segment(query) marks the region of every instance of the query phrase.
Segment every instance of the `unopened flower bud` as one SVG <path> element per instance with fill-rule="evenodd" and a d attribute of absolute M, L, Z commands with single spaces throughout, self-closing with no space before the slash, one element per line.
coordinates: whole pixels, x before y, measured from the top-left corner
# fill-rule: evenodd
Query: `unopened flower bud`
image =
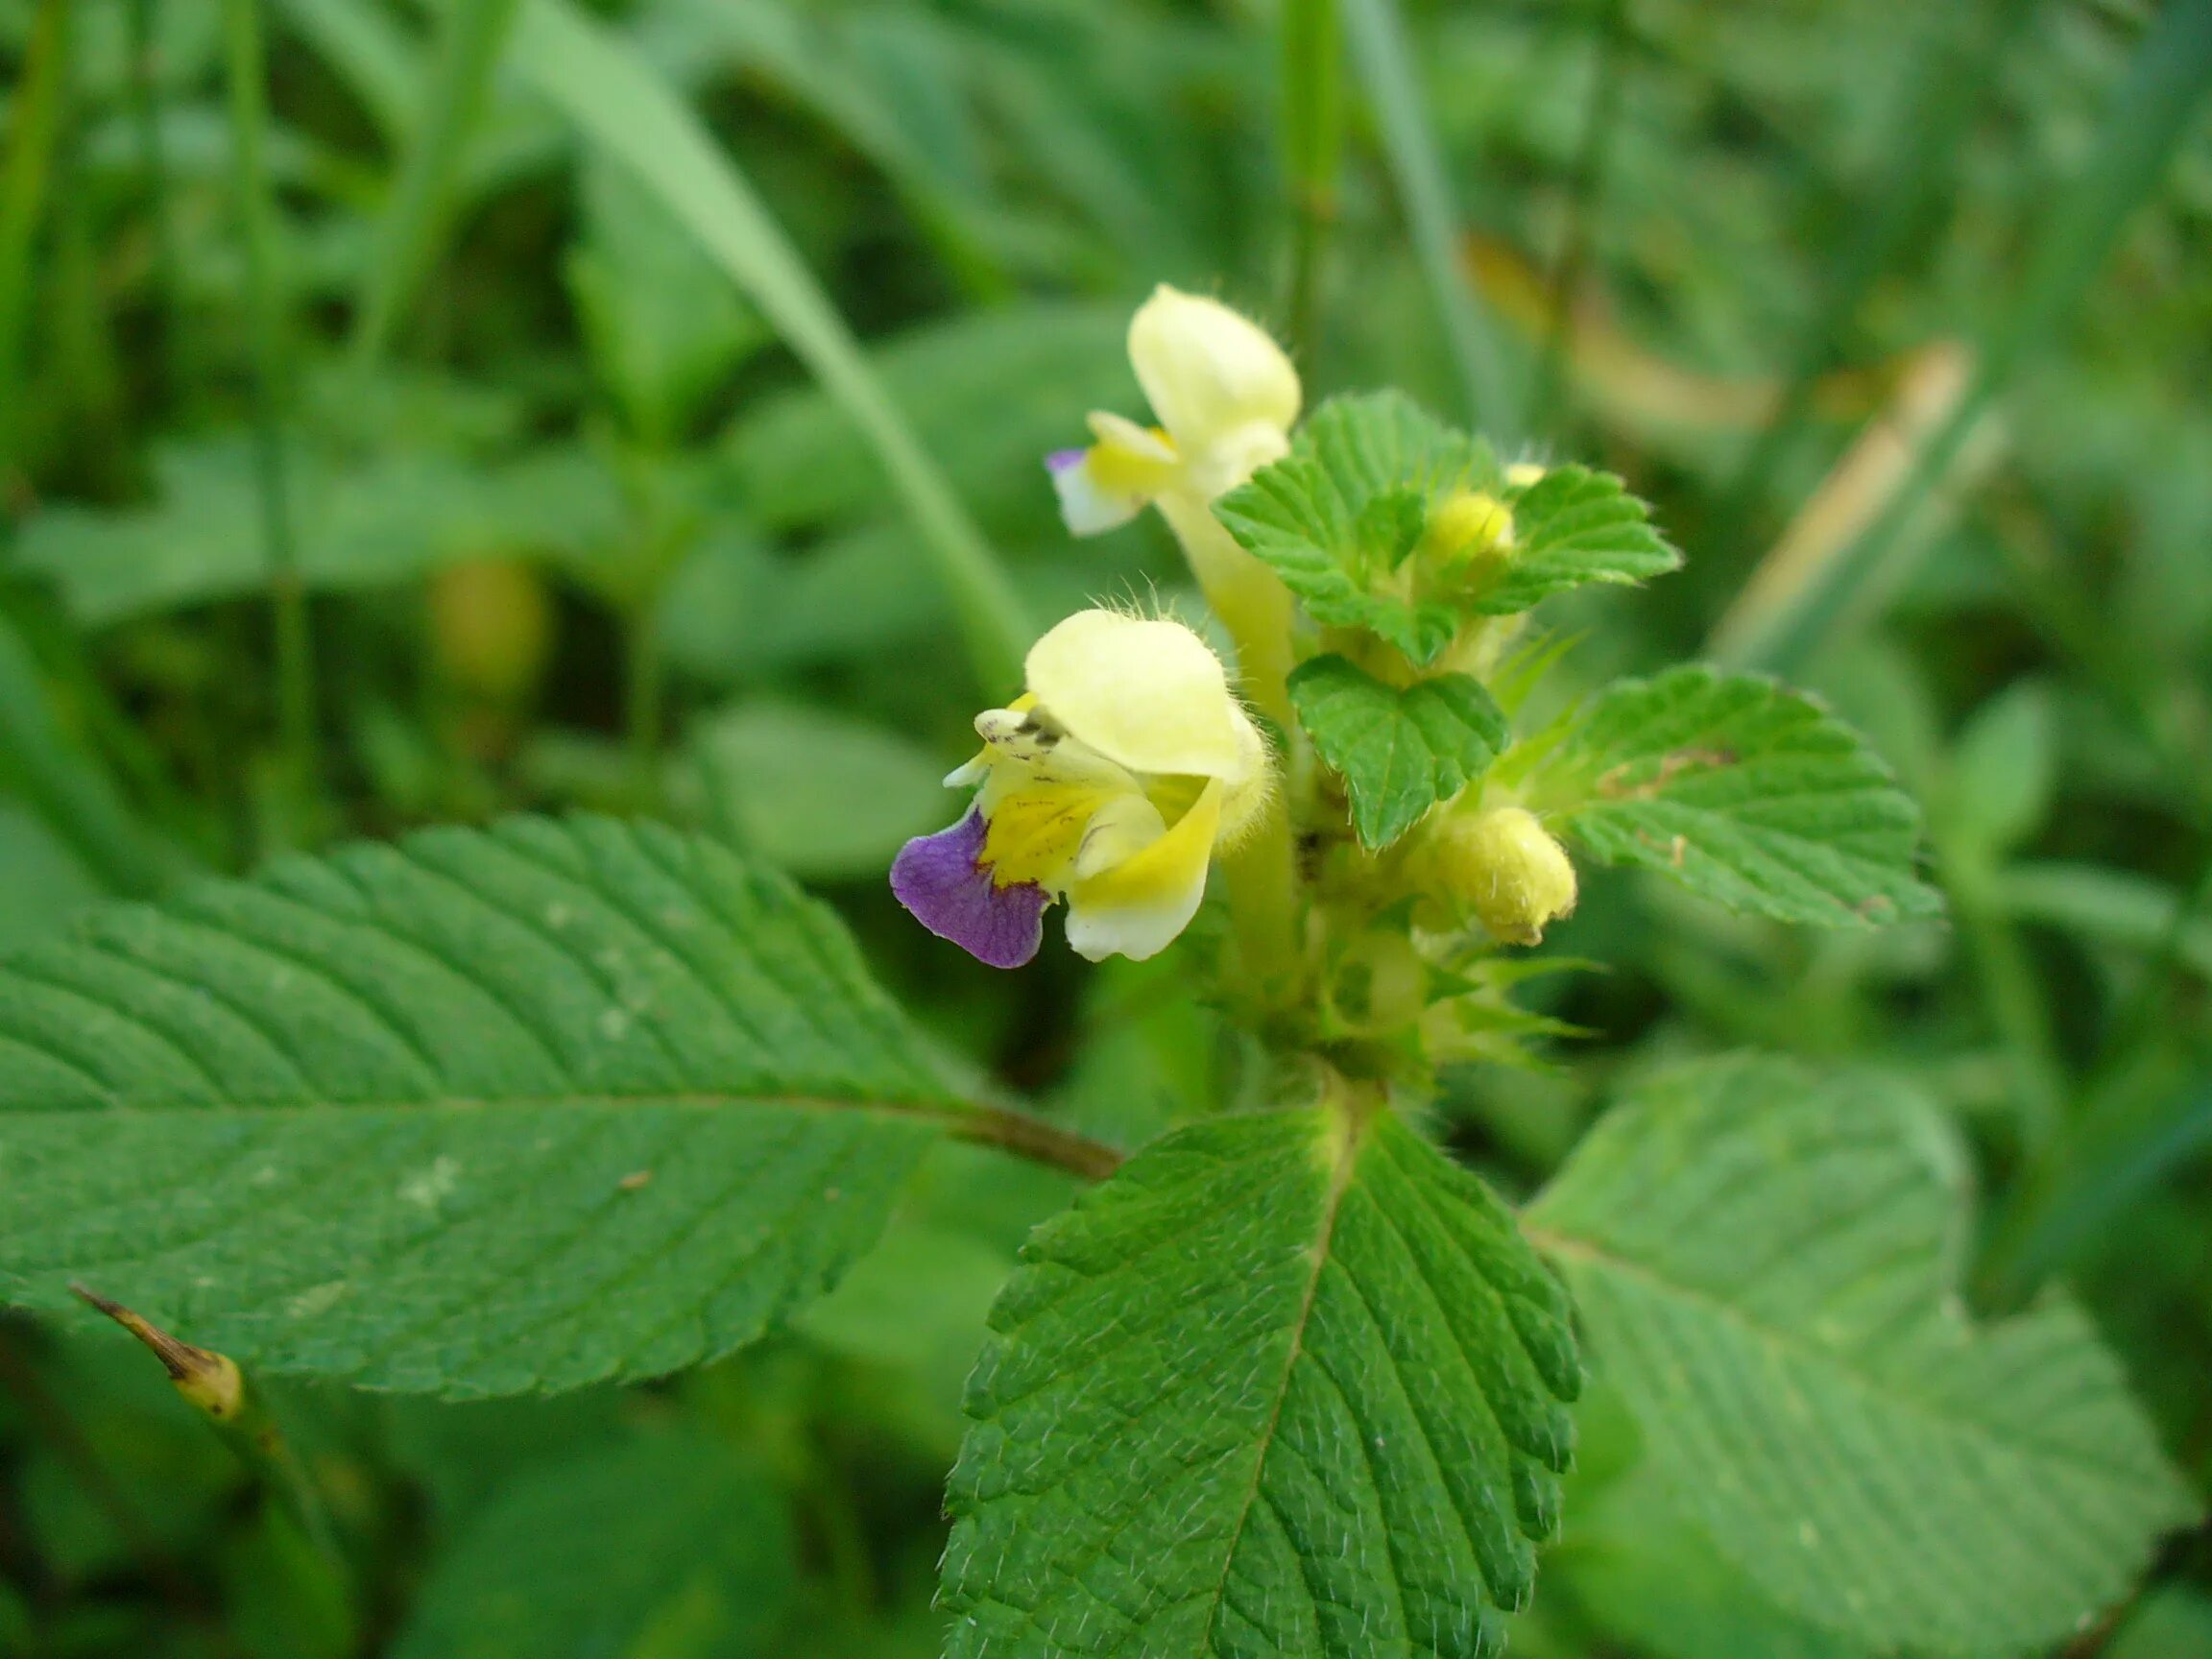
<path fill-rule="evenodd" d="M 1436 854 L 1439 872 L 1447 891 L 1468 906 L 1492 935 L 1504 942 L 1530 946 L 1539 943 L 1547 924 L 1573 911 L 1577 894 L 1576 877 L 1567 853 L 1529 810 L 1504 805 L 1449 824 L 1440 834 Z"/>
<path fill-rule="evenodd" d="M 1460 491 L 1431 511 L 1423 538 L 1422 551 L 1429 560 L 1438 565 L 1473 567 L 1509 560 L 1514 544 L 1512 511 L 1487 492 Z"/>

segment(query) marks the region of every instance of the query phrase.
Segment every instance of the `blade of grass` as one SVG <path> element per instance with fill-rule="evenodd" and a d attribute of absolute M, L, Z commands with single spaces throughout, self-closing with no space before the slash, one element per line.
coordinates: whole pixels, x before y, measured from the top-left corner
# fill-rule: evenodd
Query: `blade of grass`
<path fill-rule="evenodd" d="M 1918 350 L 1897 375 L 1895 388 L 1815 490 L 1806 495 L 1789 524 L 1741 585 L 1711 631 L 1705 652 L 1727 661 L 1780 618 L 1790 615 L 1887 513 L 1898 496 L 1912 485 L 1917 459 L 1950 421 L 1974 385 L 1974 360 L 1967 349 L 1953 342 L 1936 341 Z M 1944 519 L 1943 510 L 1992 463 L 2001 445 L 1992 432 L 1947 469 L 1945 495 L 1924 494 L 1908 527 L 1895 533 L 1912 548 L 1934 539 Z"/>
<path fill-rule="evenodd" d="M 225 30 L 229 97 L 228 106 L 240 219 L 245 246 L 253 368 L 253 422 L 258 485 L 275 627 L 280 738 L 295 805 L 304 805 L 320 776 L 311 635 L 291 515 L 286 454 L 280 425 L 285 378 L 284 304 L 278 288 L 276 218 L 265 159 L 267 119 L 259 0 L 226 0 Z"/>
<path fill-rule="evenodd" d="M 1290 345 L 1310 371 L 1321 343 L 1321 267 L 1327 241 L 1337 215 L 1337 182 L 1342 144 L 1341 36 L 1334 0 L 1286 0 L 1282 20 L 1282 130 L 1283 162 L 1292 214 L 1291 267 L 1287 309 Z"/>
<path fill-rule="evenodd" d="M 1956 156 L 1991 87 L 2009 43 L 2032 8 L 2033 0 L 1992 0 L 1980 17 L 1931 11 L 1928 27 L 1946 31 L 1931 51 L 1915 55 L 1896 151 L 1879 169 L 1849 218 L 1854 232 L 1843 246 L 1814 321 L 1798 343 L 1788 367 L 1786 391 L 1732 478 L 1715 517 L 1746 553 L 1747 519 L 1764 481 L 1802 430 L 1821 377 L 1839 361 L 1852 323 L 1876 282 L 1932 219 L 1954 176 Z"/>
<path fill-rule="evenodd" d="M 841 316 L 745 179 L 690 108 L 624 38 L 568 0 L 526 0 L 508 61 L 535 89 L 664 203 L 740 288 L 861 430 L 915 518 L 916 529 L 953 599 L 969 659 L 980 683 L 995 689 L 1020 683 L 1022 659 L 1034 635 L 1023 605 L 990 548 L 874 373 Z"/>
<path fill-rule="evenodd" d="M 364 272 L 350 345 L 356 370 L 372 369 L 388 344 L 393 327 L 430 264 L 445 228 L 459 158 L 474 129 L 493 72 L 517 12 L 517 0 L 451 0 L 439 12 L 429 68 L 404 147 L 389 206 L 379 228 L 376 252 Z"/>
<path fill-rule="evenodd" d="M 128 17 L 131 59 L 130 98 L 139 174 L 152 235 L 152 267 L 161 344 L 161 377 L 156 388 L 156 399 L 173 395 L 184 383 L 182 354 L 186 332 L 179 319 L 181 297 L 174 224 L 169 196 L 169 180 L 155 71 L 156 0 L 130 0 Z"/>
<path fill-rule="evenodd" d="M 8 479 L 19 462 L 20 413 L 24 406 L 26 331 L 34 285 L 32 260 L 43 218 L 70 70 L 70 0 L 41 0 L 26 45 L 20 77 L 12 90 L 4 170 L 0 170 L 0 494 L 15 493 Z"/>
<path fill-rule="evenodd" d="M 2065 1156 L 2044 1161 L 2008 1208 L 1978 1268 L 1986 1304 L 2001 1308 L 2016 1307 L 2029 1300 L 2052 1274 L 2064 1269 L 2084 1248 L 2109 1237 L 2112 1225 L 2165 1181 L 2212 1153 L 2212 1084 L 2198 1077 L 2144 1124 L 2108 1146 L 2083 1145 L 2080 1134 L 2065 1143 Z"/>
<path fill-rule="evenodd" d="M 1595 218 L 1620 108 L 1623 63 L 1627 45 L 1623 0 L 1599 0 L 1595 40 L 1593 87 L 1587 120 L 1573 177 L 1570 220 L 1562 250 L 1550 276 L 1546 334 L 1530 401 L 1529 426 L 1536 433 L 1546 433 L 1558 414 L 1573 325 L 1574 301 L 1589 261 Z"/>
<path fill-rule="evenodd" d="M 2021 288 L 1983 349 L 1973 382 L 1956 411 L 1920 449 L 1908 478 L 1865 534 L 1781 607 L 1733 636 L 1720 660 L 1732 666 L 1763 668 L 1785 675 L 1797 673 L 1826 643 L 1877 611 L 1908 575 L 1917 549 L 1901 535 L 1948 471 L 1991 402 L 2006 389 L 2032 351 L 2049 338 L 2108 256 L 2129 216 L 2154 192 L 2212 76 L 2212 0 L 2176 0 L 2154 19 L 2110 101 L 2094 156 L 2085 170 L 2062 188 L 2036 234 Z"/>
<path fill-rule="evenodd" d="M 1468 405 L 1467 414 L 1497 443 L 1508 445 L 1517 439 L 1520 415 L 1498 341 L 1473 287 L 1460 249 L 1460 233 L 1448 178 L 1413 71 L 1403 21 L 1394 0 L 1346 0 L 1345 22 L 1354 59 L 1362 79 L 1421 265 L 1438 310 Z"/>
<path fill-rule="evenodd" d="M 308 46 L 361 105 L 362 111 L 387 144 L 397 147 L 402 143 L 416 116 L 418 70 L 412 39 L 389 12 L 349 0 L 279 0 L 290 36 Z"/>

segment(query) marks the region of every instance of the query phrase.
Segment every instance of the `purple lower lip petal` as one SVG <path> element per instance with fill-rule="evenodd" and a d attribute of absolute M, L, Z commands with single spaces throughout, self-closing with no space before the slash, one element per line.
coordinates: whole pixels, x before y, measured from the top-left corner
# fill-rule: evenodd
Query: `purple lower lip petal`
<path fill-rule="evenodd" d="M 1081 466 L 1088 452 L 1082 448 L 1071 448 L 1050 452 L 1046 459 L 1047 470 L 1056 475 L 1063 473 Z"/>
<path fill-rule="evenodd" d="M 1000 887 L 980 858 L 987 830 L 981 812 L 973 810 L 957 824 L 942 831 L 908 841 L 893 863 L 890 878 L 895 896 L 928 930 L 957 945 L 989 966 L 1011 969 L 1027 964 L 1039 950 L 1048 894 L 1031 882 Z"/>

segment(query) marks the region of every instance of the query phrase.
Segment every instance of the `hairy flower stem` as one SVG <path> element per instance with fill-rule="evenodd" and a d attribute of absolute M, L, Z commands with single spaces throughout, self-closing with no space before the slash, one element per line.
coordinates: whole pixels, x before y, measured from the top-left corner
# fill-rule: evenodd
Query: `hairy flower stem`
<path fill-rule="evenodd" d="M 1286 751 L 1299 731 L 1286 687 L 1292 661 L 1292 599 L 1279 578 L 1235 541 L 1203 503 L 1166 496 L 1158 503 L 1236 648 L 1241 695 L 1273 725 Z M 1295 991 L 1300 898 L 1289 811 L 1280 790 L 1255 832 L 1221 863 L 1237 950 L 1237 971 L 1246 994 L 1262 1013 L 1287 1005 Z M 1286 752 L 1277 757 L 1286 777 L 1292 757 Z"/>

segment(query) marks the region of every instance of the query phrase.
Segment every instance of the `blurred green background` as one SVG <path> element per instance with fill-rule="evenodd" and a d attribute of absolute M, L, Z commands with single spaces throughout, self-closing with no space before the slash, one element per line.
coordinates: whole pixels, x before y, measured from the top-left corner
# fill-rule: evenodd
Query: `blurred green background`
<path fill-rule="evenodd" d="M 1528 1066 L 1451 1076 L 1440 1112 L 1457 1149 L 1510 1192 L 1540 1182 L 1620 1081 L 1666 1058 L 1744 1044 L 1907 1074 L 1951 1110 L 1984 1177 L 1973 1296 L 1996 1310 L 2069 1281 L 2117 1348 L 2187 1473 L 2212 1469 L 2212 4 L 2074 0 L 0 0 L 0 947 L 51 934 L 82 908 L 330 840 L 524 809 L 646 812 L 711 830 L 786 867 L 843 911 L 885 980 L 961 1055 L 1085 1129 L 1130 1144 L 1220 1097 L 1238 1046 L 1166 960 L 1094 970 L 1053 949 L 1019 976 L 979 969 L 904 921 L 881 879 L 899 842 L 945 822 L 972 711 L 1012 690 L 1006 633 L 1097 597 L 1186 596 L 1175 551 L 1155 523 L 1072 543 L 1039 464 L 1096 407 L 1142 413 L 1121 332 L 1156 280 L 1222 295 L 1290 343 L 1310 394 L 1395 383 L 1515 451 L 1607 466 L 1648 498 L 1689 566 L 1647 593 L 1578 598 L 1549 620 L 1576 638 L 1559 692 L 1702 653 L 1814 685 L 1864 729 L 1923 804 L 1946 924 L 1824 937 L 1730 917 L 1634 877 L 1596 876 L 1547 949 L 1605 969 L 1536 981 L 1530 1003 L 1587 1031 Z M 943 1152 L 878 1256 L 786 1336 L 702 1372 L 634 1391 L 463 1406 L 290 1386 L 276 1392 L 352 1564 L 339 1586 L 130 1345 L 0 1322 L 0 1652 L 46 1655 L 930 1655 L 940 1494 L 983 1312 L 1028 1225 L 1069 1198 L 1064 1178 Z M 1522 1652 L 1730 1659 L 1852 1651 L 1763 1607 L 1645 1503 L 1601 1396 Z M 2212 1540 L 2171 1543 L 2141 1598 L 2066 1650 L 2146 1659 L 2212 1655 Z"/>

